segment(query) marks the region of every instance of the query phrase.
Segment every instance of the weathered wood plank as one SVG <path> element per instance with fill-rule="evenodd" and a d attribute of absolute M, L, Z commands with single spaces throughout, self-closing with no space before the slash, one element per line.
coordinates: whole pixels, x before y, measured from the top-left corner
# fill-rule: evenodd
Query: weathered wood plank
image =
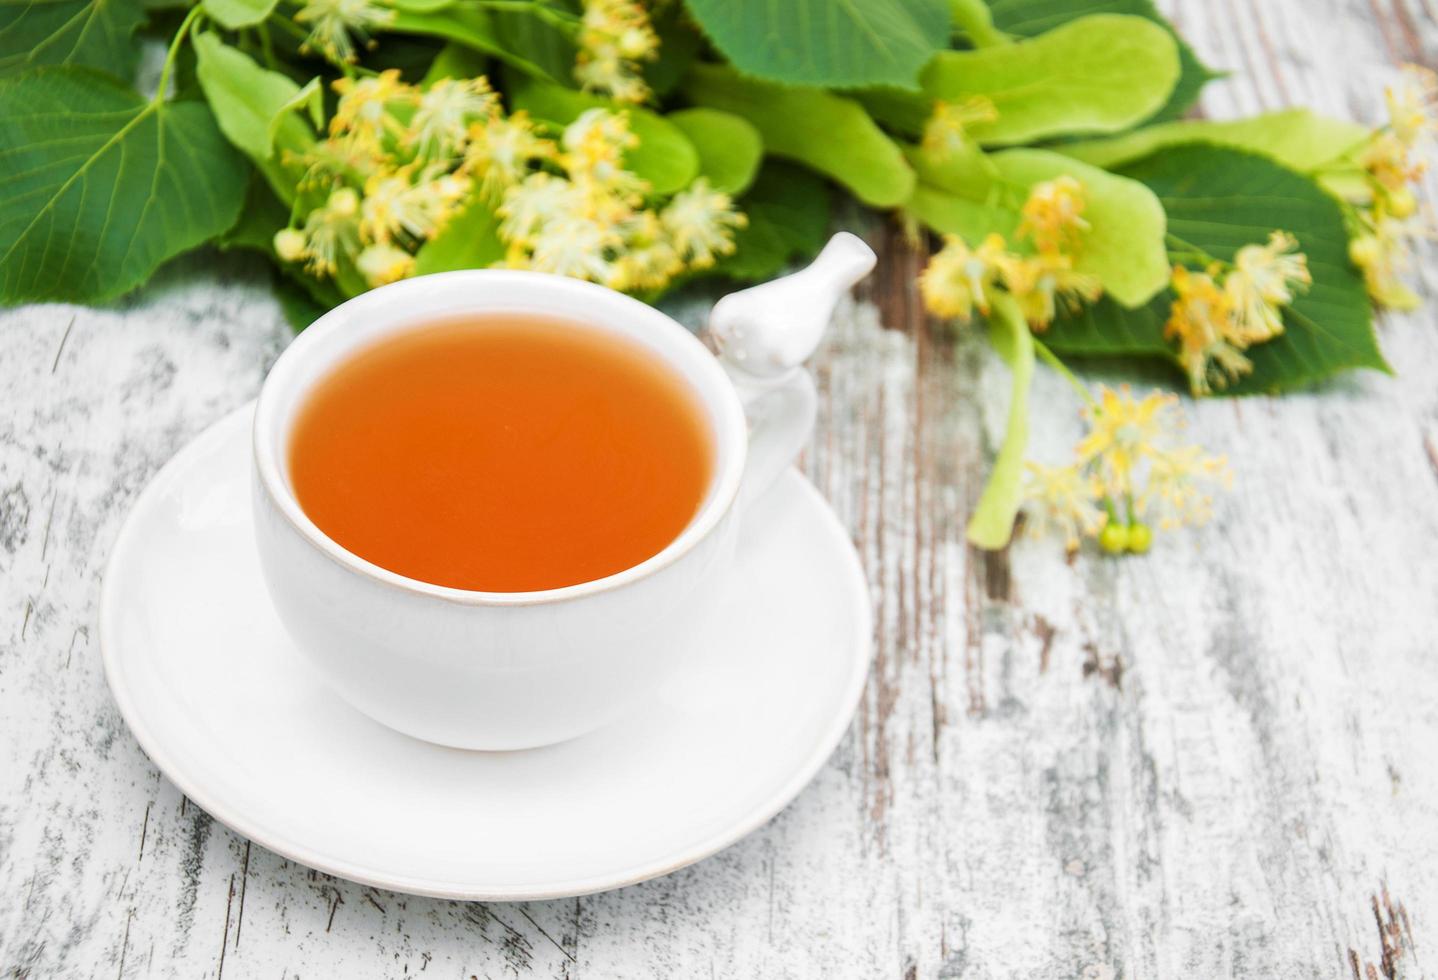
<path fill-rule="evenodd" d="M 0 976 L 196 977 L 200 976 L 901 977 L 1426 976 L 1438 910 L 1438 559 L 1438 338 L 1432 310 L 1383 321 L 1381 339 L 1398 376 L 1356 375 L 1313 395 L 1192 407 L 1193 438 L 1230 455 L 1239 480 L 1207 529 L 1162 540 L 1149 557 L 1113 562 L 1086 553 L 1067 563 L 1054 541 L 1021 541 L 1006 555 L 982 556 L 963 544 L 963 525 L 1003 422 L 1008 377 L 978 339 L 925 322 L 912 290 L 920 258 L 888 230 L 871 231 L 885 261 L 856 304 L 845 305 L 816 367 L 824 404 L 806 468 L 852 531 L 870 575 L 879 653 L 858 719 L 815 783 L 775 822 L 719 856 L 663 880 L 584 900 L 471 906 L 384 893 L 313 873 L 232 835 L 178 795 L 139 752 L 108 699 L 95 650 L 95 606 L 104 559 L 126 509 L 151 475 L 187 439 L 252 394 L 287 337 L 259 267 L 230 257 L 185 260 L 132 301 L 101 311 L 50 305 L 0 313 L 0 803 Z M 1205 58 L 1238 74 L 1213 86 L 1204 111 L 1220 118 L 1293 103 L 1372 120 L 1397 62 L 1438 52 L 1433 0 L 1221 0 L 1169 6 Z M 1035 455 L 1061 459 L 1080 432 L 1075 397 L 1058 378 L 1041 371 L 1035 386 Z"/>

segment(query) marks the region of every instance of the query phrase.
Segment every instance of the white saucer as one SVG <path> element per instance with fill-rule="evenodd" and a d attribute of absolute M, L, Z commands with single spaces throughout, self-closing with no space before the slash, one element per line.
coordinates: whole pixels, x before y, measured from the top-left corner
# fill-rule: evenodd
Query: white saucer
<path fill-rule="evenodd" d="M 459 899 L 541 899 L 606 890 L 668 873 L 724 848 L 769 820 L 809 782 L 840 740 L 860 697 L 871 654 L 871 613 L 863 573 L 847 535 L 814 487 L 792 471 L 745 518 L 736 570 L 713 624 L 698 628 L 686 666 L 641 715 L 568 743 L 525 752 L 479 753 L 438 747 L 395 733 L 348 707 L 312 674 L 271 611 L 252 544 L 249 477 L 251 405 L 217 422 L 164 467 L 138 500 L 114 547 L 104 582 L 100 629 L 105 670 L 122 714 L 146 753 L 185 794 L 236 832 L 307 866 L 378 887 Z"/>

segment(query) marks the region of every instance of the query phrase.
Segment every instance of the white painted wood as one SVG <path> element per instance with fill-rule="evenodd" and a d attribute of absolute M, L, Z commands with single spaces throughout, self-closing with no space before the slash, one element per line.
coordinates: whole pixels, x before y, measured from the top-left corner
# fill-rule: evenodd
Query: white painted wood
<path fill-rule="evenodd" d="M 1379 333 L 1397 376 L 1353 375 L 1309 396 L 1205 403 L 1190 409 L 1193 437 L 1230 455 L 1239 480 L 1207 529 L 1161 540 L 1149 557 L 1113 562 L 1087 553 L 1068 564 L 1054 542 L 1025 541 L 1001 558 L 970 553 L 961 534 L 1002 418 L 1007 376 L 977 340 L 931 333 L 913 311 L 916 259 L 887 239 L 873 303 L 844 306 L 818 365 L 821 421 L 806 467 L 854 533 L 871 576 L 879 656 L 855 727 L 813 785 L 772 824 L 719 856 L 658 882 L 584 899 L 522 905 L 467 905 L 388 894 L 312 874 L 234 836 L 184 801 L 144 758 L 116 715 L 96 659 L 94 613 L 103 562 L 126 509 L 151 474 L 187 439 L 252 395 L 287 336 L 259 264 L 207 255 L 178 262 L 135 298 L 107 309 L 37 306 L 0 313 L 0 911 L 1 977 L 818 977 L 1422 977 L 1434 972 L 1438 882 L 1438 337 L 1433 309 L 1383 320 Z M 1214 117 L 1296 102 L 1373 121 L 1397 61 L 1438 54 L 1438 8 L 1429 0 L 1169 0 L 1186 35 L 1211 63 L 1236 71 L 1204 100 Z M 1035 454 L 1060 458 L 1078 434 L 1075 397 L 1043 370 L 1036 383 Z"/>

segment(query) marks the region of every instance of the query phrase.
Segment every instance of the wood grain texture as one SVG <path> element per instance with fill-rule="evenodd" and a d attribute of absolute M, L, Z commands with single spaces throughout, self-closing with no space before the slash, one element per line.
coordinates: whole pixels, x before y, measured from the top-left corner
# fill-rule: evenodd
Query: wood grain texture
<path fill-rule="evenodd" d="M 889 231 L 871 231 L 884 263 L 856 302 L 842 308 L 816 368 L 824 405 L 805 467 L 854 535 L 870 578 L 878 632 L 874 671 L 852 731 L 812 785 L 770 825 L 712 859 L 655 882 L 585 899 L 525 904 L 460 904 L 385 893 L 314 873 L 236 837 L 184 800 L 142 755 L 111 703 L 97 658 L 95 612 L 104 560 L 126 510 L 160 464 L 208 424 L 252 396 L 287 336 L 259 265 L 201 255 L 174 264 L 136 298 L 104 310 L 42 305 L 0 314 L 0 977 L 892 977 L 896 978 L 1425 977 L 1438 959 L 1438 361 L 1433 307 L 1379 325 L 1396 377 L 1353 375 L 1311 395 L 1191 406 L 1193 437 L 1229 454 L 1239 480 L 1207 529 L 1163 539 L 1147 557 L 1114 562 L 1087 553 L 1068 563 L 1054 541 L 1023 541 L 999 556 L 968 550 L 962 532 L 1002 425 L 1008 376 L 980 341 L 924 321 L 912 288 L 921 259 Z M 1217 118 L 1295 103 L 1373 121 L 1397 62 L 1438 56 L 1438 13 L 1432 0 L 1218 0 L 1167 5 L 1205 59 L 1236 74 L 1212 87 L 1203 108 Z M 1074 395 L 1049 371 L 1036 378 L 1034 455 L 1062 459 L 1080 431 Z"/>

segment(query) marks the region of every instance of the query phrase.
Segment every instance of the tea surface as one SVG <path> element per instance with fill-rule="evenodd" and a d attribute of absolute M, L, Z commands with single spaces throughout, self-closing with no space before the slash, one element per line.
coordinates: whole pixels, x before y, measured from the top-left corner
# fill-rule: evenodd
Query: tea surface
<path fill-rule="evenodd" d="M 299 412 L 289 445 L 290 479 L 301 507 L 320 529 L 346 549 L 384 568 L 425 582 L 471 590 L 506 592 L 551 589 L 597 579 L 638 564 L 671 543 L 694 516 L 711 482 L 713 449 L 709 425 L 695 395 L 669 367 L 636 343 L 572 323 L 523 315 L 445 321 L 361 350 L 319 383 Z"/>

